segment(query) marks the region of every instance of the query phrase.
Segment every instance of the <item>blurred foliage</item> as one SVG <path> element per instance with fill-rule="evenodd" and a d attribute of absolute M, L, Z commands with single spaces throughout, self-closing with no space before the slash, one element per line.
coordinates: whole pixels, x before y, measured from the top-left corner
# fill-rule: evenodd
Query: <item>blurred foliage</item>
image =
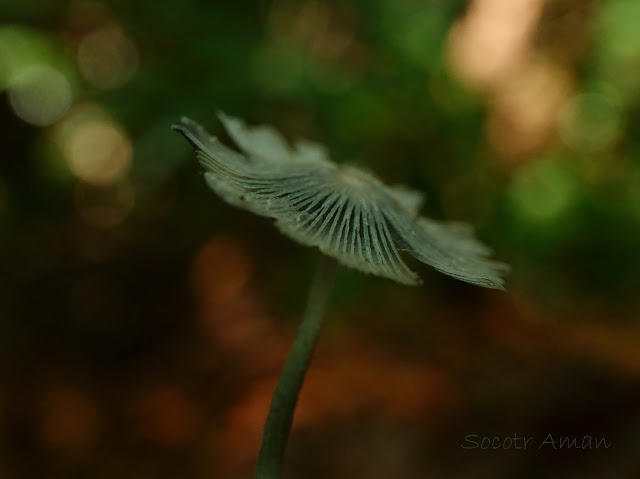
<path fill-rule="evenodd" d="M 302 308 L 315 253 L 281 237 L 269 222 L 225 205 L 207 189 L 189 146 L 168 127 L 184 114 L 222 134 L 216 110 L 275 126 L 291 140 L 301 136 L 326 144 L 335 161 L 360 163 L 391 183 L 403 183 L 427 193 L 426 216 L 473 222 L 480 237 L 514 268 L 506 294 L 480 290 L 423 269 L 426 286 L 412 289 L 345 270 L 339 274 L 333 308 L 301 402 L 290 450 L 292 477 L 585 477 L 638 477 L 637 445 L 640 441 L 640 331 L 638 298 L 640 257 L 640 2 L 633 0 L 407 0 L 183 2 L 0 0 L 0 382 L 0 477 L 249 477 L 270 395 Z M 607 451 L 463 451 L 459 445 L 467 433 L 510 435 L 544 437 L 549 434 L 605 436 L 614 446 Z"/>

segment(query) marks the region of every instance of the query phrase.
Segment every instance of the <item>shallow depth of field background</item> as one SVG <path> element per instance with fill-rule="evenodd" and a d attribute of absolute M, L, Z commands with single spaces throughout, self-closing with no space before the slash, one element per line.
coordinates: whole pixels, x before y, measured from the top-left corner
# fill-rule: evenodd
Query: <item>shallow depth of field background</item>
<path fill-rule="evenodd" d="M 191 116 L 228 142 L 215 115 L 217 110 L 276 127 L 290 140 L 302 137 L 325 143 L 336 162 L 354 162 L 375 172 L 388 183 L 402 183 L 427 193 L 426 216 L 467 221 L 513 270 L 506 293 L 470 287 L 413 262 L 426 284 L 414 289 L 345 269 L 339 271 L 333 301 L 299 405 L 286 462 L 289 478 L 640 478 L 640 30 L 640 3 L 636 0 L 526 0 L 178 1 L 0 1 L 0 478 L 250 478 L 270 397 L 299 320 L 316 254 L 280 235 L 269 221 L 226 205 L 207 188 L 189 145 L 168 127 L 182 115 Z M 462 450 L 465 435 L 535 437 L 528 450 Z M 536 448 L 549 435 L 606 438 L 611 448 L 581 451 Z"/>

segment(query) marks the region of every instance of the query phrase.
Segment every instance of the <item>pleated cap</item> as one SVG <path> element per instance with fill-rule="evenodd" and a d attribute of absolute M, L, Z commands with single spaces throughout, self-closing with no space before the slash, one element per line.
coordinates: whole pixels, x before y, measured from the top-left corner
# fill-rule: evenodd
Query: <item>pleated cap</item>
<path fill-rule="evenodd" d="M 259 215 L 275 219 L 275 224 L 283 234 L 305 245 L 318 247 L 323 253 L 333 257 L 343 264 L 361 271 L 392 279 L 404 284 L 417 285 L 422 281 L 404 262 L 400 252 L 406 252 L 443 273 L 466 282 L 489 288 L 504 289 L 504 276 L 508 271 L 508 265 L 489 259 L 491 250 L 475 239 L 472 228 L 465 224 L 441 222 L 418 216 L 424 198 L 420 193 L 403 186 L 387 186 L 369 172 L 352 166 L 338 165 L 330 161 L 326 150 L 322 145 L 299 139 L 291 148 L 277 131 L 269 126 L 247 127 L 242 120 L 220 113 L 219 117 L 229 135 L 236 143 L 242 154 L 228 148 L 192 120 L 185 118 L 172 127 L 182 134 L 196 149 L 198 159 L 205 169 L 205 179 L 209 186 L 228 203 Z"/>

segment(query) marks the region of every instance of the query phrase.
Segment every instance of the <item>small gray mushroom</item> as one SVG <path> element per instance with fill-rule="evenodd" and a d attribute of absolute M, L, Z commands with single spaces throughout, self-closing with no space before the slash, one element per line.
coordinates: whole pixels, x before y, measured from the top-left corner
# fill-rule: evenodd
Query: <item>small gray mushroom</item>
<path fill-rule="evenodd" d="M 338 165 L 329 160 L 327 150 L 319 144 L 299 139 L 292 148 L 276 130 L 269 126 L 247 127 L 242 120 L 220 113 L 219 117 L 228 133 L 244 154 L 231 150 L 189 118 L 183 118 L 173 128 L 182 134 L 195 147 L 199 161 L 206 170 L 205 178 L 209 186 L 228 203 L 266 217 L 273 218 L 280 231 L 301 244 L 318 247 L 323 253 L 350 267 L 409 285 L 421 284 L 421 280 L 405 263 L 401 256 L 402 251 L 448 275 L 466 282 L 489 288 L 504 289 L 504 277 L 510 268 L 505 264 L 489 259 L 491 250 L 475 239 L 471 226 L 458 223 L 441 222 L 418 216 L 423 199 L 420 193 L 403 186 L 387 186 L 369 172 L 353 166 Z"/>

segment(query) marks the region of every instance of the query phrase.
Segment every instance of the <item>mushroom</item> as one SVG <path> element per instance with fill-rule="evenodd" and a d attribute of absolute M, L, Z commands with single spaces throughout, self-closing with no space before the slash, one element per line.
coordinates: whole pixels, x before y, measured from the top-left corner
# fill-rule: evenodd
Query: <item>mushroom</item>
<path fill-rule="evenodd" d="M 304 245 L 317 247 L 322 253 L 302 322 L 275 392 L 267 419 L 255 479 L 281 478 L 282 459 L 298 395 L 313 352 L 333 281 L 336 262 L 364 272 L 388 278 L 407 285 L 421 285 L 421 280 L 404 262 L 400 252 L 406 252 L 439 271 L 462 281 L 493 289 L 504 289 L 504 276 L 508 271 L 508 265 L 489 259 L 491 250 L 476 240 L 471 227 L 458 223 L 440 222 L 418 216 L 423 200 L 422 194 L 403 186 L 387 186 L 365 169 L 332 163 L 324 146 L 305 140 L 298 140 L 292 149 L 276 130 L 269 126 L 247 127 L 243 121 L 220 113 L 219 117 L 227 132 L 244 154 L 229 149 L 192 120 L 185 118 L 172 127 L 184 136 L 195 148 L 197 157 L 204 168 L 206 183 L 227 203 L 273 219 L 283 234 Z"/>

